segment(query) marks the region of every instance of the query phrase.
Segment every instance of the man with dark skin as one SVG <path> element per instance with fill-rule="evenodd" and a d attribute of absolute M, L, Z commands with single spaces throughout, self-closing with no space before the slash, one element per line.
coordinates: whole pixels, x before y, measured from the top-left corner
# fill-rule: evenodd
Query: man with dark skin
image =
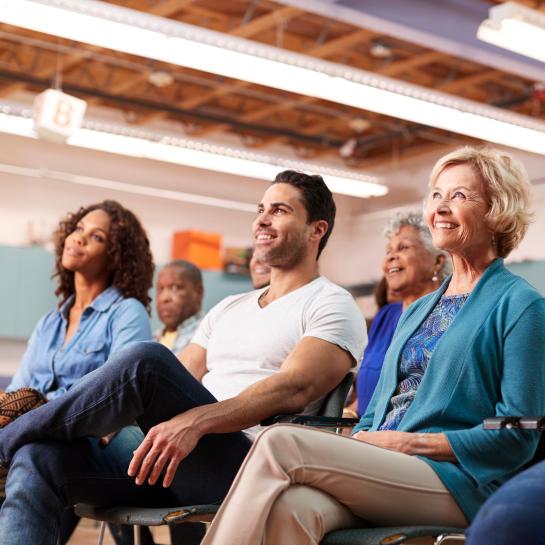
<path fill-rule="evenodd" d="M 199 268 L 189 261 L 177 260 L 167 264 L 159 273 L 156 288 L 156 307 L 158 316 L 165 328 L 155 333 L 155 339 L 176 354 L 183 351 L 190 342 L 203 316 L 202 307 L 202 301 L 204 292 L 201 272 Z"/>
<path fill-rule="evenodd" d="M 175 260 L 165 265 L 158 274 L 156 288 L 156 308 L 158 317 L 164 327 L 155 332 L 154 338 L 178 356 L 189 344 L 203 317 L 202 304 L 204 292 L 201 270 L 191 262 L 184 260 Z M 205 525 L 198 523 L 187 523 L 183 525 L 171 527 L 171 544 L 176 545 L 197 545 L 201 541 L 205 531 Z M 110 529 L 117 545 L 132 545 L 134 541 L 132 527 L 116 525 L 110 525 Z M 154 541 L 150 532 L 146 529 L 141 535 L 142 545 L 153 545 Z"/>

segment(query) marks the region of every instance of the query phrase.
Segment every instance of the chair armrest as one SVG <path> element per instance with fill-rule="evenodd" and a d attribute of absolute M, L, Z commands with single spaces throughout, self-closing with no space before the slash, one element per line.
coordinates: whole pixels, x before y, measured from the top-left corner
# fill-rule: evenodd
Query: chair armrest
<path fill-rule="evenodd" d="M 324 416 L 315 416 L 297 414 L 293 415 L 277 415 L 266 419 L 261 422 L 261 426 L 267 426 L 278 423 L 288 423 L 320 427 L 336 428 L 351 427 L 355 426 L 359 421 L 359 419 L 353 418 L 330 417 Z"/>
<path fill-rule="evenodd" d="M 488 418 L 483 421 L 483 428 L 487 430 L 512 429 L 515 428 L 519 428 L 519 423 L 520 417 L 507 416 L 505 417 L 494 417 Z"/>
<path fill-rule="evenodd" d="M 488 430 L 509 429 L 519 429 L 538 430 L 542 431 L 545 430 L 545 416 L 537 417 L 525 416 L 521 417 L 511 416 L 505 416 L 501 417 L 494 417 L 485 419 L 483 423 L 483 428 Z"/>

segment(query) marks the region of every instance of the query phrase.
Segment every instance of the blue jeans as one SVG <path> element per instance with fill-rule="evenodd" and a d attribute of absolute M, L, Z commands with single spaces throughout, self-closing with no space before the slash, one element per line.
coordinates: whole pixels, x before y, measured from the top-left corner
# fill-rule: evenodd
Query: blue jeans
<path fill-rule="evenodd" d="M 127 474 L 128 464 L 132 456 L 132 448 L 103 449 L 95 438 L 131 425 L 135 420 L 144 433 L 157 424 L 197 406 L 216 402 L 212 394 L 193 378 L 170 351 L 157 343 L 146 342 L 133 344 L 116 354 L 102 367 L 87 375 L 64 395 L 22 416 L 0 431 L 0 464 L 9 465 L 5 501 L 0 512 L 0 544 L 5 545 L 55 545 L 58 538 L 60 517 L 65 507 L 81 502 L 102 506 L 119 504 L 149 506 L 166 506 L 221 502 L 250 446 L 250 441 L 242 432 L 205 435 L 191 454 L 181 462 L 171 487 L 165 489 L 159 484 L 137 486 Z"/>
<path fill-rule="evenodd" d="M 484 503 L 467 532 L 468 538 L 467 545 L 545 545 L 545 461 L 529 468 L 506 483 Z"/>
<path fill-rule="evenodd" d="M 139 445 L 144 437 L 142 431 L 137 426 L 131 426 L 122 429 L 112 440 L 106 448 L 109 451 L 108 456 L 124 455 L 124 453 L 132 453 Z M 205 525 L 200 523 L 184 523 L 170 527 L 170 536 L 172 545 L 198 545 L 203 539 L 205 532 Z M 109 528 L 116 545 L 134 545 L 133 530 L 131 526 L 109 524 Z M 142 545 L 156 545 L 150 531 L 146 526 L 141 529 L 141 537 Z M 65 512 L 61 520 L 61 545 L 67 542 L 68 538 L 63 540 L 63 529 L 66 536 L 70 521 L 69 512 Z M 76 518 L 75 523 L 80 519 Z"/>

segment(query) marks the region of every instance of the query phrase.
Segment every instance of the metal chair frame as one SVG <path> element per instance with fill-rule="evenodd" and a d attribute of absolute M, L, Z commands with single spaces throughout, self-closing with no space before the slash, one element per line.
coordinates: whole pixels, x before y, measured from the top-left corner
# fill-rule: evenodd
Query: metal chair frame
<path fill-rule="evenodd" d="M 197 522 L 210 523 L 219 508 L 219 505 L 199 505 L 164 508 L 146 508 L 129 506 L 113 507 L 96 507 L 85 504 L 76 504 L 75 511 L 78 516 L 92 519 L 101 522 L 98 545 L 103 545 L 105 529 L 107 523 L 134 525 L 134 545 L 141 545 L 141 538 L 140 527 L 147 526 L 173 525 L 188 522 Z M 266 426 L 282 422 L 286 422 L 324 427 L 340 431 L 341 427 L 348 425 L 352 426 L 357 423 L 358 419 L 341 419 L 344 403 L 354 380 L 354 372 L 349 372 L 337 386 L 325 397 L 319 412 L 318 416 L 294 415 L 278 415 L 265 420 L 261 424 Z"/>
<path fill-rule="evenodd" d="M 134 525 L 134 545 L 141 545 L 140 527 L 145 526 L 173 525 L 188 522 L 202 522 L 209 525 L 218 510 L 219 505 L 199 505 L 165 508 L 116 507 L 108 508 L 99 508 L 80 503 L 76 507 L 76 513 L 80 516 L 100 521 L 101 529 L 97 545 L 102 545 L 106 523 Z M 445 545 L 465 543 L 464 529 L 429 526 L 406 526 L 408 527 L 362 528 L 335 531 L 329 534 L 322 540 L 322 545 L 381 545 L 400 545 L 410 539 L 418 537 L 429 537 L 434 539 L 434 545 Z M 271 425 L 277 423 L 290 423 L 328 428 L 338 432 L 345 427 L 353 427 L 360 420 L 352 418 L 340 418 L 344 403 L 354 378 L 350 372 L 343 380 L 325 399 L 319 415 L 314 416 L 304 415 L 278 415 L 265 420 L 261 425 Z M 540 429 L 545 429 L 545 416 L 539 421 Z M 518 427 L 532 425 L 529 420 L 524 420 L 524 424 L 517 424 Z M 359 543 L 354 541 L 354 536 L 361 536 Z M 515 426 L 514 420 L 509 420 L 510 425 Z M 345 536 L 350 536 L 350 541 L 345 540 Z M 494 426 L 500 425 L 495 421 Z"/>

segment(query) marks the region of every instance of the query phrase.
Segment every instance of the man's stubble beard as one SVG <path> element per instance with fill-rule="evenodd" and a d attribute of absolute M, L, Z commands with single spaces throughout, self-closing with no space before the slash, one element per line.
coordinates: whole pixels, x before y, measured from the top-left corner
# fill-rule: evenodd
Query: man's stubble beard
<path fill-rule="evenodd" d="M 303 261 L 306 253 L 306 249 L 303 237 L 302 236 L 297 239 L 297 244 L 292 243 L 288 245 L 287 241 L 278 247 L 260 251 L 258 246 L 256 249 L 256 254 L 259 260 L 271 267 L 280 269 L 289 270 L 294 268 Z"/>

